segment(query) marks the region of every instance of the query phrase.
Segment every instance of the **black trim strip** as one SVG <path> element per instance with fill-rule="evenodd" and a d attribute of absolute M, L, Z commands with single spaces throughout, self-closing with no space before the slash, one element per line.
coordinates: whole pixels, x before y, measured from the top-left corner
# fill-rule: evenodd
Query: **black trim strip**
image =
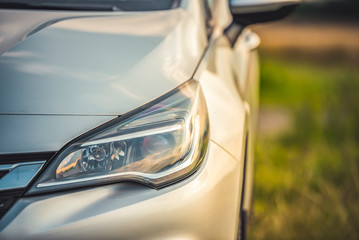
<path fill-rule="evenodd" d="M 36 152 L 32 153 L 26 153 L 8 154 L 4 154 L 0 155 L 0 164 L 10 164 L 27 162 L 42 161 L 44 160 L 47 161 L 53 156 L 54 156 L 56 152 Z"/>
<path fill-rule="evenodd" d="M 244 240 L 246 239 L 246 233 L 247 217 L 247 213 L 244 209 L 243 207 L 245 194 L 246 172 L 247 169 L 246 169 L 248 153 L 248 131 L 246 134 L 245 145 L 244 154 L 243 173 L 242 190 L 240 208 L 240 217 L 239 215 L 240 220 L 239 225 L 240 223 L 239 229 L 238 227 L 239 233 L 237 239 Z"/>
<path fill-rule="evenodd" d="M 27 9 L 44 10 L 77 11 L 131 11 L 153 11 L 168 10 L 180 7 L 181 0 L 142 0 L 120 1 L 109 0 L 105 2 L 101 3 L 95 0 L 70 2 L 70 3 L 58 1 L 59 2 L 48 2 L 40 0 L 31 2 L 13 2 L 9 0 L 5 2 L 1 2 L 0 9 Z"/>
<path fill-rule="evenodd" d="M 242 32 L 244 28 L 244 27 L 239 25 L 234 22 L 232 22 L 224 31 L 225 36 L 227 37 L 231 44 L 232 49 L 233 48 L 236 42 L 236 41 Z"/>
<path fill-rule="evenodd" d="M 241 200 L 240 207 L 241 211 L 243 210 L 244 196 L 245 192 L 245 188 L 246 172 L 247 159 L 248 151 L 247 153 L 248 149 L 248 131 L 246 134 L 244 154 L 244 158 L 243 173 L 242 189 Z"/>
<path fill-rule="evenodd" d="M 22 193 L 24 189 L 22 188 L 18 189 L 14 189 L 3 191 L 0 192 L 0 220 L 6 213 L 13 205 L 18 199 Z"/>

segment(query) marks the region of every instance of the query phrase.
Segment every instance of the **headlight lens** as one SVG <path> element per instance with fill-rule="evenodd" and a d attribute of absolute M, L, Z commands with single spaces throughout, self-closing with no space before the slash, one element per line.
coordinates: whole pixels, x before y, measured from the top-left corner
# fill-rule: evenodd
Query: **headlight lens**
<path fill-rule="evenodd" d="M 64 147 L 55 157 L 35 182 L 29 193 L 71 188 L 96 184 L 124 181 L 136 181 L 157 188 L 162 187 L 185 177 L 194 172 L 201 162 L 206 151 L 208 142 L 208 115 L 203 95 L 198 83 L 192 80 L 158 100 L 148 108 L 134 114 L 130 113 L 112 121 L 86 134 Z"/>

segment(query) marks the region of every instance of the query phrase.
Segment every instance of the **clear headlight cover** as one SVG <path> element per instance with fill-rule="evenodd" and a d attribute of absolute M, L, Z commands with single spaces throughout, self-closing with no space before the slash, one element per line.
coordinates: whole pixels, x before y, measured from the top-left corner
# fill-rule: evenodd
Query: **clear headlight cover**
<path fill-rule="evenodd" d="M 202 161 L 207 148 L 208 140 L 208 117 L 205 102 L 199 84 L 195 81 L 190 81 L 155 101 L 150 107 L 133 112 L 113 120 L 83 135 L 66 145 L 51 161 L 29 191 L 31 193 L 54 190 L 125 181 L 139 182 L 155 188 L 159 188 L 177 181 L 187 176 L 195 171 Z"/>

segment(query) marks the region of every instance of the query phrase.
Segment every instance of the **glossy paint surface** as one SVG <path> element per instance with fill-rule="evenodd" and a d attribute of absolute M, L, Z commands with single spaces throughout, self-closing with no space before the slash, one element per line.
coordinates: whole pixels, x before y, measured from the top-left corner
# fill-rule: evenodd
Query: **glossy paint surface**
<path fill-rule="evenodd" d="M 0 115 L 0 130 L 1 134 L 0 143 L 0 153 L 3 154 L 36 152 L 57 151 L 64 145 L 73 138 L 101 124 L 114 118 L 116 116 L 79 116 L 73 115 L 69 116 L 59 115 Z"/>
<path fill-rule="evenodd" d="M 17 148 L 15 140 L 6 147 L 15 152 L 21 150 L 37 149 L 40 143 L 42 149 L 55 149 L 79 134 L 118 115 L 138 107 L 176 87 L 192 77 L 199 82 L 204 93 L 209 115 L 210 131 L 209 147 L 204 162 L 198 171 L 184 180 L 159 190 L 155 190 L 135 183 L 121 183 L 98 187 L 22 198 L 13 207 L 0 221 L 0 238 L 66 239 L 75 238 L 100 239 L 235 239 L 239 222 L 239 208 L 242 194 L 245 140 L 247 131 L 251 131 L 251 95 L 244 94 L 252 91 L 250 82 L 257 77 L 248 69 L 249 49 L 242 40 L 235 51 L 223 32 L 231 21 L 227 0 L 209 1 L 212 12 L 212 34 L 207 44 L 205 28 L 205 19 L 200 1 L 182 1 L 180 9 L 154 13 L 133 13 L 119 17 L 73 19 L 56 24 L 37 33 L 39 38 L 43 34 L 68 33 L 50 38 L 64 49 L 66 45 L 72 46 L 74 53 L 69 53 L 74 59 L 61 59 L 60 66 L 67 67 L 75 72 L 74 68 L 86 65 L 85 80 L 81 73 L 74 82 L 63 79 L 67 73 L 59 71 L 61 79 L 52 72 L 60 90 L 62 81 L 80 90 L 89 88 L 84 82 L 92 83 L 90 96 L 81 91 L 68 90 L 71 94 L 53 93 L 57 100 L 48 104 L 58 104 L 56 108 L 46 107 L 37 108 L 35 103 L 17 116 L 15 110 L 3 108 L 2 112 L 15 111 L 2 117 L 8 117 L 4 124 L 24 118 L 21 122 L 6 131 L 7 137 L 20 135 L 23 131 L 29 133 L 22 142 L 22 147 Z M 116 67 L 104 63 L 106 56 L 99 50 L 106 50 L 112 61 L 120 59 L 122 64 L 117 65 L 123 74 L 115 75 L 119 78 L 106 78 L 106 70 L 112 74 Z M 157 19 L 155 28 L 141 28 L 142 24 L 146 24 L 144 19 Z M 74 100 L 93 103 L 83 108 L 77 102 L 70 106 Z M 61 55 L 61 51 L 48 47 L 46 52 Z M 90 99 L 91 94 L 104 104 L 98 106 Z M 38 118 L 39 124 L 26 123 L 30 117 Z M 130 25 L 121 24 L 114 30 L 109 23 L 125 23 L 127 20 Z M 35 37 L 36 34 L 11 49 L 10 52 Z M 96 41 L 89 40 L 91 49 L 83 41 L 89 37 L 95 37 Z M 106 46 L 99 44 L 106 35 L 109 39 Z M 31 136 L 38 132 L 36 143 L 31 144 Z M 117 42 L 126 41 L 128 49 L 116 44 Z M 128 54 L 114 54 L 120 49 Z M 50 137 L 45 135 L 53 130 L 55 135 Z M 48 57 L 55 66 L 58 60 Z M 102 73 L 102 83 L 99 79 L 98 68 Z M 37 45 L 36 41 L 30 41 L 28 46 Z M 14 74 L 25 75 L 20 69 Z M 132 65 L 125 61 L 130 54 L 129 61 L 133 61 Z M 45 115 L 39 114 L 43 109 L 47 109 Z M 30 108 L 33 115 L 25 115 Z M 49 80 L 41 77 L 42 84 Z M 117 88 L 110 84 L 118 81 Z M 91 60 L 97 55 L 101 60 Z M 63 96 L 70 98 L 62 100 L 67 104 L 61 103 Z M 122 40 L 115 36 L 120 36 L 128 40 Z M 34 72 L 27 76 L 36 76 Z M 85 59 L 79 57 L 84 53 Z M 106 95 L 103 90 L 109 91 Z M 96 88 L 101 90 L 98 94 Z"/>
<path fill-rule="evenodd" d="M 203 88 L 207 103 L 211 127 L 212 125 L 210 138 L 226 149 L 228 151 L 238 160 L 242 160 L 243 158 L 242 154 L 244 145 L 247 120 L 246 104 L 239 94 L 235 84 L 235 80 L 231 63 L 232 52 L 228 39 L 222 36 L 216 39 L 211 46 L 203 60 L 202 64 L 194 76 L 194 78 L 198 78 Z"/>
<path fill-rule="evenodd" d="M 165 93 L 189 79 L 194 71 L 206 46 L 205 33 L 194 21 L 190 13 L 182 9 L 176 9 L 164 12 L 134 13 L 120 13 L 116 16 L 74 17 L 57 22 L 36 32 L 0 56 L 0 76 L 3 86 L 0 91 L 0 101 L 8 104 L 0 104 L 0 114 L 51 114 L 84 115 L 120 115 L 141 105 Z"/>
<path fill-rule="evenodd" d="M 190 79 L 198 64 L 207 42 L 204 21 L 203 10 L 197 1 L 192 1 L 186 4 L 186 9 L 182 8 L 166 11 L 128 13 L 124 12 L 104 14 L 74 13 L 70 16 L 68 12 L 30 11 L 0 10 L 0 17 L 10 25 L 4 29 L 19 27 L 19 32 L 25 34 L 22 40 L 0 56 L 0 77 L 1 81 L 0 96 L 0 131 L 2 135 L 0 142 L 0 154 L 11 153 L 45 151 L 55 151 L 76 136 L 113 118 L 141 106 L 171 90 Z M 21 23 L 33 17 L 30 26 L 25 30 Z M 10 40 L 3 37 L 0 46 L 5 46 Z M 25 33 L 35 29 L 36 32 L 27 37 Z M 52 135 L 43 137 L 48 133 Z M 13 15 L 18 16 L 16 20 Z"/>
<path fill-rule="evenodd" d="M 35 239 L 70 239 L 79 237 L 89 239 L 145 239 L 234 239 L 236 231 L 236 223 L 238 203 L 240 169 L 239 162 L 214 143 L 210 142 L 205 165 L 194 175 L 184 181 L 160 190 L 151 189 L 140 185 L 121 183 L 77 192 L 25 198 L 17 202 L 16 204 L 0 222 L 0 238 L 5 239 L 9 238 L 20 239 L 25 237 Z"/>

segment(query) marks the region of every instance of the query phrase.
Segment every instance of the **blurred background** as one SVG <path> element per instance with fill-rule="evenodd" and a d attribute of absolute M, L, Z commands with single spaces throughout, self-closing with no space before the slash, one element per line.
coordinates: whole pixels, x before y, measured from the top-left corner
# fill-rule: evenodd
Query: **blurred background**
<path fill-rule="evenodd" d="M 259 52 L 261 63 L 261 109 L 256 151 L 255 185 L 253 211 L 248 230 L 248 239 L 359 239 L 359 3 L 355 0 L 323 1 L 306 1 L 290 18 L 269 24 L 259 25 L 251 28 L 261 37 L 262 42 Z"/>

